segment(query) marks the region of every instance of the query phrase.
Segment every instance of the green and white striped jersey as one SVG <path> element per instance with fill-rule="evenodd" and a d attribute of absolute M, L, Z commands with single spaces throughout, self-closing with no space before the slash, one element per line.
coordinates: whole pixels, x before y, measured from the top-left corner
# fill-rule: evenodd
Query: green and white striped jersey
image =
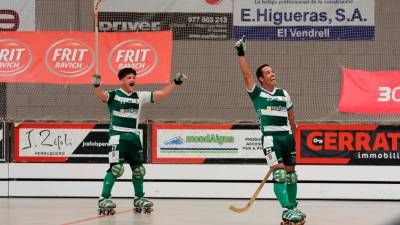
<path fill-rule="evenodd" d="M 107 102 L 110 115 L 110 131 L 131 132 L 136 133 L 140 116 L 142 105 L 146 103 L 153 102 L 153 92 L 133 92 L 129 94 L 120 88 L 116 90 L 110 91 L 108 93 L 108 98 Z"/>
<path fill-rule="evenodd" d="M 273 92 L 270 92 L 259 86 L 255 84 L 252 90 L 247 90 L 249 95 L 252 100 L 254 106 L 258 117 L 260 121 L 260 128 L 264 135 L 285 134 L 291 133 L 290 124 L 288 118 L 288 110 L 292 108 L 293 104 L 289 95 L 284 89 L 279 88 L 275 88 Z"/>

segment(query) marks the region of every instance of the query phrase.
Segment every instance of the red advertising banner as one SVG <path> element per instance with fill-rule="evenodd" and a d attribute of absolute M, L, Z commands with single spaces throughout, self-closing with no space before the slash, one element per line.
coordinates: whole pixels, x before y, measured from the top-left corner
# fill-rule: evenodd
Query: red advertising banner
<path fill-rule="evenodd" d="M 342 112 L 358 113 L 363 114 L 400 114 L 400 71 L 389 71 L 373 72 L 347 69 L 343 69 L 341 93 L 339 103 L 339 111 Z"/>
<path fill-rule="evenodd" d="M 339 164 L 362 165 L 400 165 L 400 126 L 385 126 L 366 124 L 348 124 L 344 125 L 322 124 L 302 124 L 297 127 L 296 137 L 297 162 L 300 164 Z"/>
<path fill-rule="evenodd" d="M 55 84 L 86 84 L 91 83 L 92 75 L 95 71 L 95 44 L 93 32 L 1 32 L 0 36 L 0 82 L 46 83 Z M 172 47 L 172 31 L 162 31 L 160 32 L 151 32 L 99 33 L 99 68 L 103 84 L 119 84 L 117 74 L 120 69 L 127 67 L 134 68 L 137 72 L 137 84 L 168 83 L 170 78 Z"/>

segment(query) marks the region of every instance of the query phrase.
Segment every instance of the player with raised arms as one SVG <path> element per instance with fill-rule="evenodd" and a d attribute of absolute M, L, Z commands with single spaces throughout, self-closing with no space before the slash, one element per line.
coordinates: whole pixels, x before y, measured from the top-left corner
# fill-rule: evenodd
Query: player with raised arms
<path fill-rule="evenodd" d="M 256 84 L 251 73 L 245 57 L 246 44 L 244 35 L 235 45 L 239 59 L 240 70 L 243 76 L 247 91 L 252 101 L 260 122 L 260 127 L 262 134 L 262 144 L 267 163 L 273 171 L 274 188 L 274 192 L 283 210 L 282 217 L 282 225 L 299 225 L 305 223 L 305 214 L 300 211 L 297 207 L 297 174 L 295 170 L 296 160 L 296 156 L 294 134 L 296 128 L 294 116 L 293 104 L 289 95 L 285 90 L 277 87 L 276 76 L 271 66 L 267 64 L 260 65 L 256 71 L 256 75 L 259 85 Z"/>
<path fill-rule="evenodd" d="M 123 68 L 118 73 L 118 77 L 120 81 L 120 89 L 109 91 L 105 91 L 100 87 L 101 81 L 101 76 L 97 74 L 93 74 L 93 84 L 95 88 L 95 93 L 102 102 L 107 103 L 110 116 L 109 139 L 109 160 L 110 166 L 105 175 L 101 195 L 98 201 L 98 215 L 111 215 L 115 213 L 116 204 L 111 199 L 112 188 L 118 177 L 122 176 L 124 172 L 124 162 L 128 163 L 132 172 L 132 181 L 135 196 L 133 202 L 134 208 L 134 212 L 139 212 L 150 213 L 153 209 L 153 203 L 143 196 L 145 195 L 143 188 L 144 178 L 146 171 L 143 165 L 144 161 L 142 144 L 139 136 L 138 125 L 141 111 L 143 104 L 155 102 L 170 95 L 187 77 L 181 73 L 176 74 L 172 83 L 161 89 L 156 91 L 135 91 L 136 77 L 136 71 L 131 68 Z"/>

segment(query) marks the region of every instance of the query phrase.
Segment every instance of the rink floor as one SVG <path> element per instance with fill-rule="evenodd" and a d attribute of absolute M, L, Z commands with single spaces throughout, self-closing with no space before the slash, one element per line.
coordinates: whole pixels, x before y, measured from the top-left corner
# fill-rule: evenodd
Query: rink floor
<path fill-rule="evenodd" d="M 113 200 L 117 203 L 117 214 L 106 217 L 97 216 L 96 211 L 97 199 L 93 198 L 0 198 L 0 224 L 11 225 L 59 225 L 63 224 L 102 225 L 115 225 L 119 224 L 140 225 L 279 225 L 281 211 L 276 200 L 257 200 L 250 210 L 241 214 L 233 213 L 227 207 L 232 204 L 239 207 L 245 206 L 247 200 L 230 199 L 226 200 L 180 199 L 152 199 L 155 205 L 155 211 L 151 214 L 134 214 L 131 210 L 132 200 L 125 198 L 117 198 Z M 302 200 L 299 207 L 308 215 L 306 225 L 400 225 L 400 202 L 396 201 L 346 201 Z"/>

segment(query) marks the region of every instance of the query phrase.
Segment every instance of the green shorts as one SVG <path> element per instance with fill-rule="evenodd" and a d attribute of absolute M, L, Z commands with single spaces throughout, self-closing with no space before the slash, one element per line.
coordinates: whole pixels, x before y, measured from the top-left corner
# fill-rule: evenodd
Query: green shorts
<path fill-rule="evenodd" d="M 296 157 L 295 140 L 293 134 L 286 134 L 282 135 L 272 135 L 264 136 L 263 135 L 262 140 L 264 155 L 266 156 L 271 153 L 275 153 L 277 162 L 288 166 L 292 166 L 296 165 Z"/>
<path fill-rule="evenodd" d="M 144 158 L 142 145 L 140 139 L 138 135 L 134 133 L 122 132 L 110 132 L 109 151 L 119 151 L 119 162 L 122 163 L 126 162 L 130 164 L 131 166 L 136 165 L 142 165 L 144 162 Z"/>

